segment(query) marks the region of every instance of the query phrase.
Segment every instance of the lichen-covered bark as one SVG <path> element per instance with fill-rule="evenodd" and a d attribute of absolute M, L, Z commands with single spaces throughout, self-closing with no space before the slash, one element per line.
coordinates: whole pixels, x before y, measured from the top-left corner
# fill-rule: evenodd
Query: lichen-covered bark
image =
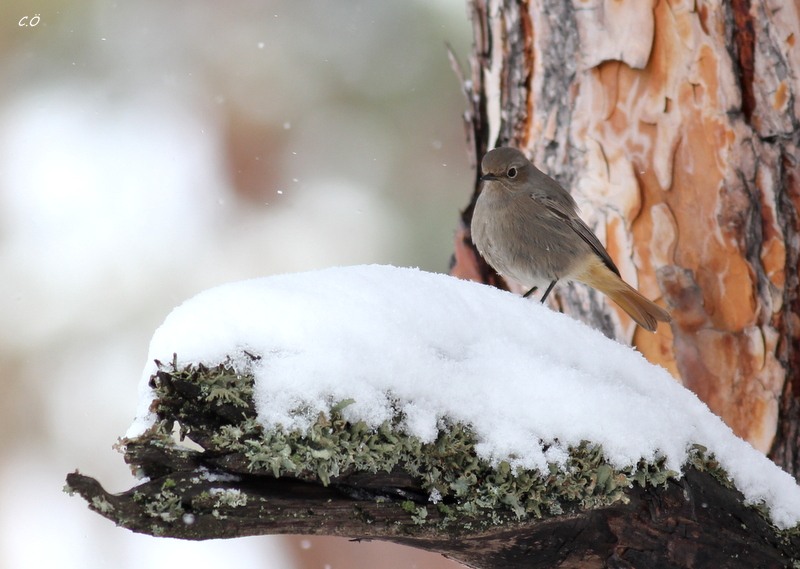
<path fill-rule="evenodd" d="M 491 465 L 476 455 L 474 438 L 466 426 L 448 425 L 433 442 L 424 443 L 401 432 L 399 417 L 374 429 L 345 421 L 338 412 L 349 402 L 336 404 L 306 432 L 266 431 L 257 421 L 251 378 L 224 364 L 215 368 L 192 366 L 181 369 L 174 365 L 161 367 L 151 381 L 156 397 L 151 408 L 158 418 L 144 434 L 121 442 L 127 462 L 144 480 L 126 492 L 111 495 L 94 479 L 74 472 L 67 477 L 67 490 L 84 498 L 92 509 L 121 526 L 148 535 L 198 540 L 270 534 L 311 534 L 387 540 L 437 552 L 476 568 L 499 569 L 562 567 L 781 568 L 799 562 L 800 528 L 780 532 L 770 524 L 763 506 L 748 506 L 713 459 L 696 447 L 679 479 L 660 462 L 618 470 L 605 462 L 601 449 L 588 444 L 572 449 L 565 469 L 553 466 L 545 473 L 512 469 L 508 463 Z"/>
<path fill-rule="evenodd" d="M 273 534 L 333 535 L 362 539 L 382 539 L 443 554 L 470 567 L 489 569 L 536 569 L 574 567 L 601 569 L 606 567 L 692 569 L 780 569 L 794 566 L 799 538 L 778 534 L 753 510 L 742 505 L 736 492 L 720 485 L 710 474 L 690 470 L 681 481 L 670 481 L 664 488 L 647 490 L 636 486 L 626 491 L 627 501 L 576 515 L 568 515 L 474 532 L 467 526 L 452 534 L 435 528 L 442 515 L 432 509 L 427 527 L 409 530 L 409 514 L 392 502 L 349 496 L 335 489 L 291 480 L 208 481 L 191 472 L 173 474 L 166 489 L 164 480 L 149 482 L 127 492 L 114 495 L 106 492 L 95 479 L 75 473 L 66 479 L 72 490 L 85 498 L 96 512 L 134 531 L 156 536 L 198 540 Z M 167 493 L 171 502 L 202 503 L 215 515 L 183 514 L 176 518 L 170 517 L 168 503 L 162 512 L 151 505 L 163 503 Z"/>
<path fill-rule="evenodd" d="M 475 63 L 482 71 L 483 83 L 472 85 L 486 106 L 476 137 L 489 136 L 484 146 L 517 145 L 573 193 L 586 219 L 606 245 L 626 281 L 670 310 L 675 321 L 653 336 L 637 328 L 622 311 L 585 286 L 564 287 L 555 295 L 554 304 L 612 336 L 636 345 L 651 361 L 661 364 L 696 393 L 740 435 L 797 475 L 800 471 L 798 423 L 800 388 L 800 305 L 797 274 L 800 242 L 798 173 L 800 59 L 798 7 L 794 2 L 626 0 L 532 0 L 528 2 L 492 0 L 472 3 L 488 36 L 478 43 L 491 46 Z M 507 65 L 526 66 L 512 72 Z"/>

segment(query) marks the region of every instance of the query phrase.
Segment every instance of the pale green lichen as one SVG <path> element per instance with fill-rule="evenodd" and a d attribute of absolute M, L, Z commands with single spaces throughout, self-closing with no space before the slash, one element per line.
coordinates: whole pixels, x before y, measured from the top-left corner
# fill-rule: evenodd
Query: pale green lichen
<path fill-rule="evenodd" d="M 415 479 L 424 493 L 436 496 L 436 504 L 425 505 L 411 500 L 398 502 L 416 524 L 425 525 L 430 518 L 429 506 L 440 513 L 443 527 L 457 521 L 464 527 L 467 519 L 480 517 L 496 524 L 605 506 L 626 499 L 625 490 L 635 484 L 642 487 L 663 485 L 680 474 L 666 468 L 664 458 L 651 462 L 642 461 L 627 468 L 616 469 L 606 461 L 600 446 L 585 442 L 569 449 L 569 458 L 564 465 L 550 464 L 547 473 L 514 468 L 507 460 L 494 465 L 476 454 L 476 438 L 469 426 L 461 423 L 444 423 L 436 441 L 427 444 L 402 432 L 403 416 L 399 414 L 373 429 L 362 421 L 351 423 L 342 418 L 342 410 L 354 401 L 349 399 L 333 404 L 327 413 L 321 413 L 306 432 L 288 432 L 278 429 L 265 431 L 255 417 L 252 399 L 252 377 L 236 372 L 229 363 L 212 369 L 192 366 L 170 370 L 171 378 L 198 385 L 196 407 L 190 410 L 170 390 L 170 380 L 153 381 L 157 399 L 154 409 L 162 419 L 147 435 L 147 443 L 175 447 L 170 435 L 174 420 L 180 423 L 205 405 L 228 404 L 243 409 L 239 420 L 215 426 L 214 431 L 205 433 L 204 446 L 208 452 L 242 455 L 251 474 L 287 476 L 329 484 L 344 475 L 356 472 L 380 473 L 402 469 Z M 163 487 L 156 505 L 148 505 L 148 512 L 163 519 L 179 519 L 183 512 L 168 487 Z M 709 471 L 727 485 L 731 484 L 724 472 L 703 447 L 697 446 L 689 453 L 688 465 Z M 181 433 L 202 428 L 180 424 Z M 224 504 L 211 503 L 215 512 Z M 235 500 L 224 505 L 235 506 Z"/>
<path fill-rule="evenodd" d="M 103 514 L 107 514 L 111 512 L 115 509 L 113 505 L 107 501 L 105 497 L 100 496 L 96 496 L 91 499 L 91 504 L 94 509 Z"/>
<path fill-rule="evenodd" d="M 238 489 L 226 488 L 213 488 L 209 491 L 209 495 L 215 499 L 215 507 L 224 507 L 222 506 L 233 508 L 245 506 L 247 503 L 247 496 Z"/>
<path fill-rule="evenodd" d="M 172 522 L 182 518 L 185 512 L 181 504 L 181 497 L 172 489 L 177 487 L 175 481 L 171 479 L 167 479 L 162 483 L 160 492 L 152 496 L 147 497 L 142 494 L 134 494 L 134 501 L 139 501 L 143 503 L 145 511 L 150 517 L 159 518 L 166 522 Z"/>
<path fill-rule="evenodd" d="M 248 407 L 248 401 L 252 396 L 252 382 L 245 381 L 244 376 L 223 368 L 213 368 L 208 375 L 208 381 L 201 384 L 203 396 L 210 402 L 217 400 L 240 407 Z"/>

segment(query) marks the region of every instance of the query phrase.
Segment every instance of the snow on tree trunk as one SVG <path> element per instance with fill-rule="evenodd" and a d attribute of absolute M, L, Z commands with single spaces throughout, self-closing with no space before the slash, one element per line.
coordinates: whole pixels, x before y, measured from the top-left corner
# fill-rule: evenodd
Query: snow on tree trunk
<path fill-rule="evenodd" d="M 800 303 L 798 292 L 800 177 L 798 142 L 800 111 L 800 22 L 797 3 L 779 0 L 770 3 L 746 0 L 673 2 L 662 0 L 474 0 L 469 4 L 475 35 L 471 80 L 464 82 L 470 104 L 466 119 L 475 164 L 494 146 L 518 146 L 576 197 L 583 215 L 607 247 L 626 281 L 669 309 L 675 319 L 653 336 L 638 327 L 615 305 L 581 284 L 558 289 L 554 304 L 618 339 L 635 344 L 648 359 L 667 368 L 743 437 L 798 477 L 800 470 Z M 474 197 L 457 232 L 453 275 L 503 284 L 471 248 L 468 230 Z"/>

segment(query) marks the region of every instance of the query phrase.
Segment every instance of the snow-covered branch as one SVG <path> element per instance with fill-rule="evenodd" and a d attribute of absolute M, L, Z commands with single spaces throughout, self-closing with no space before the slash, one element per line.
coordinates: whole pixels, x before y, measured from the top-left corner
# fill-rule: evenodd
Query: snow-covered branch
<path fill-rule="evenodd" d="M 642 567 L 667 558 L 673 567 L 701 567 L 697 559 L 714 559 L 714 567 L 784 567 L 799 548 L 800 492 L 793 479 L 729 431 L 693 394 L 628 348 L 567 317 L 503 291 L 449 277 L 405 269 L 375 266 L 344 268 L 235 283 L 207 291 L 176 309 L 154 336 L 143 380 L 140 415 L 119 447 L 142 482 L 127 492 L 111 496 L 94 480 L 76 473 L 68 477 L 68 487 L 85 498 L 94 510 L 132 531 L 193 540 L 275 533 L 319 534 L 384 539 L 437 551 L 475 567 L 552 567 L 567 563 L 607 563 L 622 554 Z"/>

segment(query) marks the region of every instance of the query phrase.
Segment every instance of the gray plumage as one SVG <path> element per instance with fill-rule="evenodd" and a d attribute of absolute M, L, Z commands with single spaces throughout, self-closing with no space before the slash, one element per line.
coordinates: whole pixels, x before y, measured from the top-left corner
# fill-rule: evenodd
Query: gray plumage
<path fill-rule="evenodd" d="M 655 329 L 656 320 L 669 321 L 669 315 L 662 309 L 643 297 L 620 278 L 619 271 L 600 241 L 578 215 L 578 209 L 573 197 L 554 180 L 538 169 L 518 150 L 513 148 L 498 148 L 487 153 L 482 163 L 483 176 L 482 190 L 474 209 L 471 230 L 473 241 L 480 253 L 497 272 L 529 288 L 542 288 L 560 280 L 579 280 L 597 288 L 614 299 L 640 324 L 651 331 Z"/>

